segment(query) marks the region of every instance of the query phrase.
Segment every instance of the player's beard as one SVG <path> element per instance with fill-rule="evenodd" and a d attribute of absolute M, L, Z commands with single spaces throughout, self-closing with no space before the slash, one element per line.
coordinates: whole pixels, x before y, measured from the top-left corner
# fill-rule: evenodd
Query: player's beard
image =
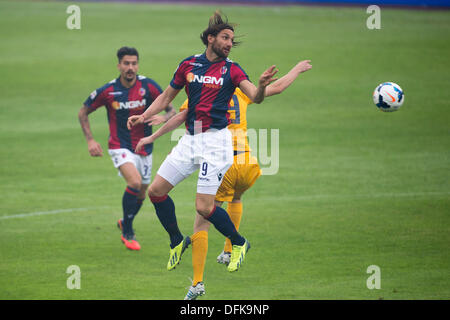
<path fill-rule="evenodd" d="M 134 72 L 127 72 L 125 75 L 124 79 L 128 82 L 133 82 L 136 76 Z"/>
<path fill-rule="evenodd" d="M 223 58 L 227 58 L 230 51 L 227 52 L 229 53 L 224 52 L 223 47 L 222 49 L 217 45 L 214 43 L 213 42 L 212 49 L 213 51 L 218 57 Z"/>

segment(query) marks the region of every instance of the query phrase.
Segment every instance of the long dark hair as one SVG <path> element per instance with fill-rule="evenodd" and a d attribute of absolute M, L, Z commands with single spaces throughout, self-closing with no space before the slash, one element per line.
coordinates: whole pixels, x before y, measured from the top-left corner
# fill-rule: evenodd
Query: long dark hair
<path fill-rule="evenodd" d="M 223 14 L 220 10 L 216 10 L 209 20 L 208 28 L 201 33 L 200 37 L 205 46 L 208 46 L 208 35 L 217 36 L 222 30 L 227 29 L 234 31 L 234 28 L 238 25 L 234 23 L 229 23 L 227 16 Z M 242 42 L 233 41 L 233 47 L 238 45 Z"/>

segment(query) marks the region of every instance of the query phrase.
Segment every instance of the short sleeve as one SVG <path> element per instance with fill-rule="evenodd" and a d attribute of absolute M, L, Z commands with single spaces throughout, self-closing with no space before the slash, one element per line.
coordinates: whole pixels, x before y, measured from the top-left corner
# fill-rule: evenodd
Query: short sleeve
<path fill-rule="evenodd" d="M 239 86 L 240 82 L 242 82 L 244 80 L 249 80 L 249 78 L 247 74 L 245 72 L 240 66 L 239 64 L 235 63 L 233 63 L 231 67 L 230 74 L 233 84 L 237 87 Z"/>
<path fill-rule="evenodd" d="M 100 88 L 93 91 L 85 101 L 84 104 L 85 105 L 90 108 L 96 109 L 100 107 L 105 105 L 106 101 L 105 96 L 106 86 L 104 86 Z"/>
<path fill-rule="evenodd" d="M 186 68 L 186 64 L 184 60 L 182 63 L 180 63 L 175 72 L 173 78 L 170 83 L 170 84 L 173 88 L 178 90 L 183 88 L 186 84 L 186 78 L 185 74 Z"/>

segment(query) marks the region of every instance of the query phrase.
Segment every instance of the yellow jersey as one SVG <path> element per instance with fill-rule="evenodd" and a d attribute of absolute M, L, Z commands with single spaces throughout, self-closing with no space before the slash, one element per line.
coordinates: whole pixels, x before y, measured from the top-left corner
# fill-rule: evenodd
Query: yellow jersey
<path fill-rule="evenodd" d="M 228 111 L 229 115 L 230 123 L 227 128 L 232 132 L 233 141 L 233 145 L 235 153 L 244 152 L 250 151 L 250 149 L 247 137 L 247 121 L 246 114 L 248 106 L 254 102 L 249 98 L 238 88 L 237 87 L 229 103 L 229 107 Z M 180 108 L 180 112 L 188 108 L 188 101 L 187 99 Z"/>

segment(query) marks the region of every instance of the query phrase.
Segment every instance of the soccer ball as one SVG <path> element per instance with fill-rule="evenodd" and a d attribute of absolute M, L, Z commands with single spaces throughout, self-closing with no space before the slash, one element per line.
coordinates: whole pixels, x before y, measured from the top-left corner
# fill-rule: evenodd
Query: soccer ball
<path fill-rule="evenodd" d="M 400 86 L 395 83 L 391 82 L 382 83 L 375 88 L 373 95 L 373 99 L 376 106 L 382 111 L 386 112 L 390 112 L 398 110 L 402 105 L 404 101 L 404 95 L 403 91 Z"/>

